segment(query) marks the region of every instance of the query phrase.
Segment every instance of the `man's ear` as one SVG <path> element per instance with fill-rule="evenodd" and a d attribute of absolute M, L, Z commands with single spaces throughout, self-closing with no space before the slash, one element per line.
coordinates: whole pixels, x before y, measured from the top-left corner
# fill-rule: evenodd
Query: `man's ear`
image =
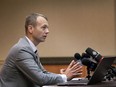
<path fill-rule="evenodd" d="M 34 28 L 32 27 L 34 26 L 30 25 L 28 27 L 28 31 L 29 33 L 33 33 Z"/>

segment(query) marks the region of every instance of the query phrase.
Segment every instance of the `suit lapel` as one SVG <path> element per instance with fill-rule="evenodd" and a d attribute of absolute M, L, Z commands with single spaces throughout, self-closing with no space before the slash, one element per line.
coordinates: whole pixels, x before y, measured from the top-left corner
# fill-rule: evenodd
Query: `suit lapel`
<path fill-rule="evenodd" d="M 38 65 L 39 63 L 39 57 L 38 52 L 34 52 L 36 56 L 35 60 L 37 63 Z"/>
<path fill-rule="evenodd" d="M 36 52 L 33 52 L 33 50 L 30 45 L 27 39 L 25 38 L 27 37 L 24 37 L 20 39 L 18 43 L 25 47 L 26 46 L 25 52 L 26 51 L 33 55 L 33 57 L 36 63 L 39 64 L 39 57 L 38 52 L 34 53 Z M 27 47 L 28 47 L 28 48 L 27 49 Z"/>

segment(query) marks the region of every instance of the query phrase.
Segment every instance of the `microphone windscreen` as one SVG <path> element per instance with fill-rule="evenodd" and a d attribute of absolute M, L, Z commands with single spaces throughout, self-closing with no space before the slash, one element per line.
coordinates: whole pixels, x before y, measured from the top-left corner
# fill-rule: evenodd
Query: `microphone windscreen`
<path fill-rule="evenodd" d="M 82 64 L 88 66 L 90 66 L 90 62 L 91 64 L 90 60 L 86 59 L 88 58 L 83 58 L 82 60 Z"/>
<path fill-rule="evenodd" d="M 74 55 L 74 59 L 75 58 L 78 60 L 82 59 L 81 58 L 80 54 L 79 53 L 75 53 Z"/>
<path fill-rule="evenodd" d="M 97 64 L 92 61 L 91 60 L 87 58 L 83 58 L 82 60 L 82 64 L 86 66 L 92 70 L 93 71 L 96 69 L 97 65 Z"/>
<path fill-rule="evenodd" d="M 86 53 L 82 53 L 82 58 L 90 58 L 90 55 Z"/>
<path fill-rule="evenodd" d="M 102 58 L 102 55 L 98 54 L 100 53 L 96 51 L 91 48 L 87 48 L 86 51 L 86 53 L 92 56 L 94 60 L 95 59 L 98 63 Z"/>

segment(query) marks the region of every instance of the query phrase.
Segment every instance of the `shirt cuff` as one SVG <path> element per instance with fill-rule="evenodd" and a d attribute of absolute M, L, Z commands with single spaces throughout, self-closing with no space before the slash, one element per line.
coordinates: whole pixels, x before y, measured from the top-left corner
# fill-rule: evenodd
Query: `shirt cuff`
<path fill-rule="evenodd" d="M 67 82 L 67 76 L 64 74 L 59 74 L 62 78 L 64 81 L 65 82 Z"/>

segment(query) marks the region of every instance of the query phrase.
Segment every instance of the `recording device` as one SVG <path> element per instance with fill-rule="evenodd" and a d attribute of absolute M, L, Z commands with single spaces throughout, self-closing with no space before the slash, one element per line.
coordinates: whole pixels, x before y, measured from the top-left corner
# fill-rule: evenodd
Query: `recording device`
<path fill-rule="evenodd" d="M 82 55 L 78 54 L 80 53 L 75 53 L 74 56 L 75 59 L 78 60 L 82 60 L 84 58 L 91 58 L 89 57 L 91 56 L 86 53 L 82 53 Z"/>
<path fill-rule="evenodd" d="M 86 53 L 82 53 L 82 64 L 86 66 L 87 66 L 90 71 L 94 71 L 97 66 L 97 64 L 93 61 L 91 60 L 91 56 Z"/>
<path fill-rule="evenodd" d="M 82 53 L 82 58 L 90 58 L 91 56 L 90 55 L 86 53 Z"/>
<path fill-rule="evenodd" d="M 90 71 L 94 71 L 97 65 L 97 64 L 90 59 L 90 55 L 86 54 L 87 53 L 82 53 L 82 57 L 79 53 L 75 53 L 74 56 L 75 59 L 79 61 L 78 62 L 82 65 L 83 65 L 87 66 Z"/>
<path fill-rule="evenodd" d="M 82 64 L 86 66 L 87 66 L 90 71 L 94 71 L 96 69 L 97 65 L 97 64 L 92 61 L 91 60 L 87 58 L 83 58 L 82 60 Z"/>
<path fill-rule="evenodd" d="M 86 66 L 87 66 L 87 74 L 86 78 L 88 78 L 88 81 L 91 77 L 91 72 L 95 70 L 97 66 L 97 64 L 92 61 L 88 58 L 82 58 L 82 64 Z"/>
<path fill-rule="evenodd" d="M 81 56 L 79 53 L 75 53 L 74 56 L 75 59 L 80 60 L 81 60 L 82 57 Z"/>
<path fill-rule="evenodd" d="M 96 51 L 90 48 L 88 48 L 84 51 L 87 53 L 82 53 L 82 55 L 78 54 L 80 53 L 75 53 L 74 57 L 78 60 L 81 61 L 82 64 L 86 66 L 87 66 L 87 75 L 88 73 L 87 78 L 90 79 L 91 75 L 92 74 L 90 74 L 92 70 L 93 72 L 96 68 L 99 62 L 102 58 L 102 56 Z"/>
<path fill-rule="evenodd" d="M 75 53 L 74 56 L 75 59 L 77 60 L 83 65 L 87 66 L 87 74 L 86 78 L 89 80 L 91 76 L 91 71 L 94 71 L 96 69 L 97 65 L 96 63 L 92 61 L 90 57 L 92 57 L 86 53 L 82 53 L 82 55 L 78 54 L 80 53 Z"/>
<path fill-rule="evenodd" d="M 89 55 L 92 56 L 93 60 L 94 59 L 99 63 L 102 59 L 103 58 L 101 54 L 98 54 L 100 53 L 96 51 L 91 48 L 88 47 L 85 52 Z"/>
<path fill-rule="evenodd" d="M 78 61 L 81 66 L 82 64 L 81 59 L 82 59 L 81 55 L 79 53 L 75 53 L 74 56 L 74 57 L 76 60 L 77 61 Z"/>

